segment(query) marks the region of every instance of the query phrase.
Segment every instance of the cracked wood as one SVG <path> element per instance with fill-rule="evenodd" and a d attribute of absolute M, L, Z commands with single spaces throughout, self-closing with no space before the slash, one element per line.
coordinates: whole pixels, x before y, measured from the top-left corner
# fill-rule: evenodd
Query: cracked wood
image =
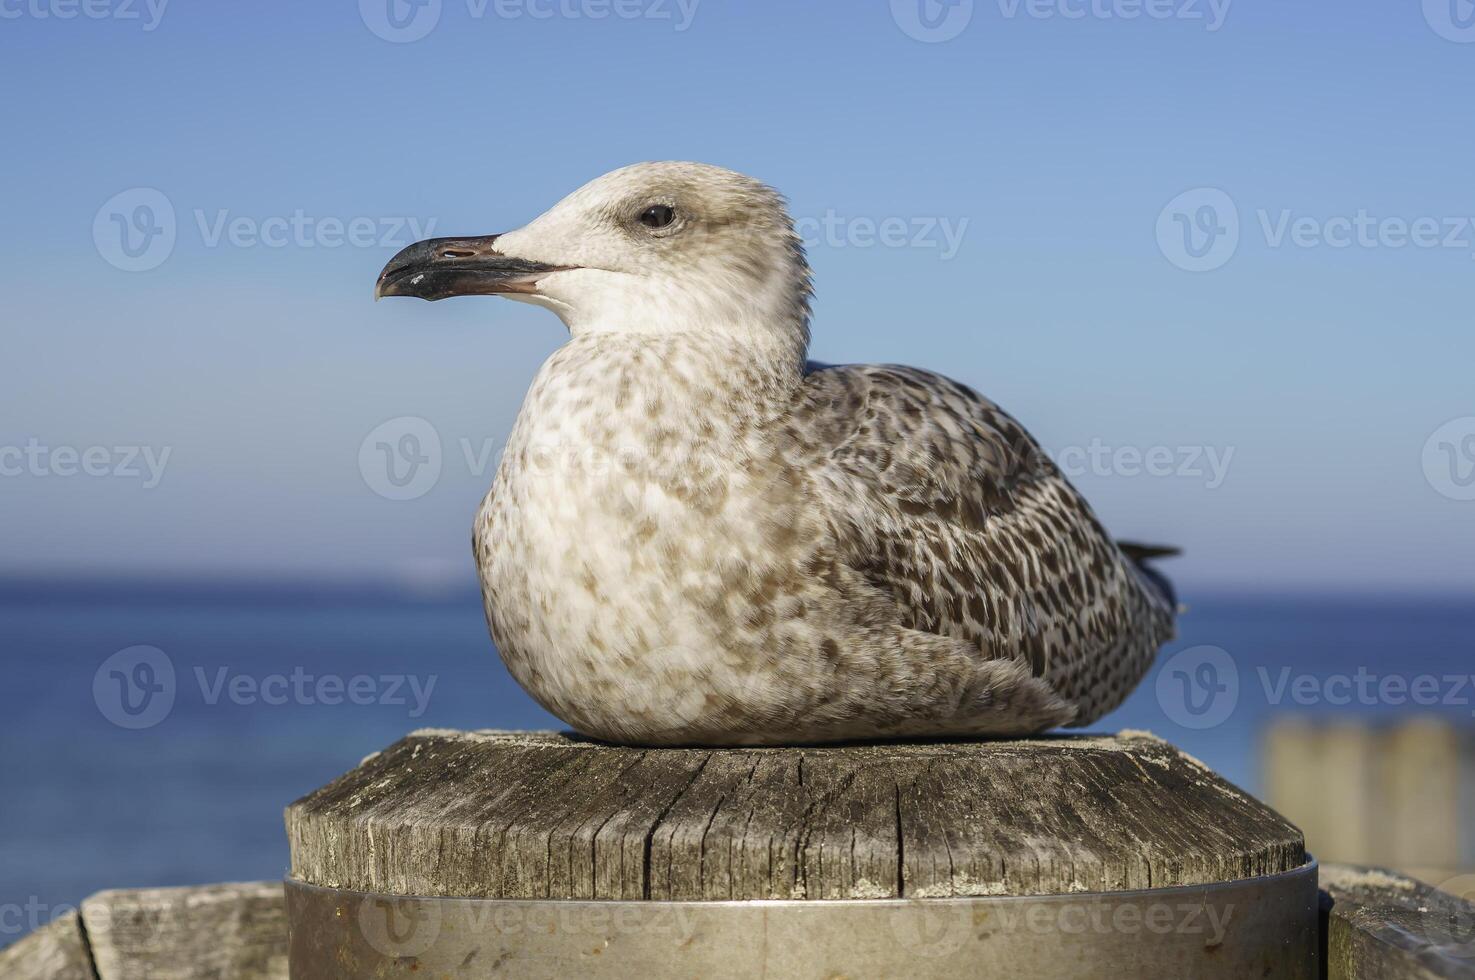
<path fill-rule="evenodd" d="M 1277 814 L 1168 744 L 1145 733 L 984 742 L 921 742 L 771 749 L 652 749 L 611 746 L 556 734 L 417 731 L 291 807 L 286 812 L 294 876 L 314 885 L 393 894 L 499 898 L 712 900 L 885 898 L 1113 891 L 1229 880 L 1293 870 L 1306 860 L 1301 833 Z"/>

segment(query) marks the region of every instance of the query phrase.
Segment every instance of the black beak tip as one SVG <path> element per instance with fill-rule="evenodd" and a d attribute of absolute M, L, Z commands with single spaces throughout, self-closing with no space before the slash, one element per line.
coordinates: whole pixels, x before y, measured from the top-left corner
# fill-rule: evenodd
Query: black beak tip
<path fill-rule="evenodd" d="M 384 267 L 376 281 L 374 295 L 376 300 L 386 296 L 406 296 L 435 301 L 455 296 L 500 294 L 531 291 L 533 283 L 539 275 L 565 268 L 503 255 L 494 248 L 498 235 L 479 238 L 435 239 L 417 243 L 402 250 Z"/>

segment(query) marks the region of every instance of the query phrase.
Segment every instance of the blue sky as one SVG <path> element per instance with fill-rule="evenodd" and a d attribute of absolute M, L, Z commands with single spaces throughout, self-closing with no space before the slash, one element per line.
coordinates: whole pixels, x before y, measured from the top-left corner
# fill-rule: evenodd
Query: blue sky
<path fill-rule="evenodd" d="M 0 0 L 0 118 L 8 147 L 0 159 L 0 307 L 9 370 L 0 392 L 0 571 L 402 576 L 469 582 L 469 523 L 530 378 L 565 333 L 548 313 L 490 299 L 370 303 L 373 277 L 396 247 L 424 234 L 488 233 L 519 225 L 592 176 L 639 159 L 698 159 L 750 172 L 782 188 L 809 229 L 818 287 L 813 354 L 824 361 L 899 361 L 942 370 L 997 399 L 1068 465 L 1114 532 L 1186 548 L 1174 574 L 1188 587 L 1469 591 L 1475 579 L 1475 429 L 1473 28 L 1468 0 L 1351 4 L 1189 0 L 1020 0 L 822 3 L 703 0 L 434 0 L 417 7 L 389 0 L 231 5 L 175 0 Z M 441 445 L 439 475 L 410 500 L 375 492 L 373 430 L 396 418 L 424 419 Z"/>

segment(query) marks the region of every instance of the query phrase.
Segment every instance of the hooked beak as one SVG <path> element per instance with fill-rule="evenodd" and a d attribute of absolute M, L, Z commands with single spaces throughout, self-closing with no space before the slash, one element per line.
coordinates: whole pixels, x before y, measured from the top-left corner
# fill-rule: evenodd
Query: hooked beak
<path fill-rule="evenodd" d="M 455 296 L 518 293 L 533 293 L 539 276 L 571 268 L 544 264 L 503 255 L 494 248 L 499 235 L 469 238 L 445 238 L 426 240 L 403 249 L 386 266 L 376 282 L 375 299 L 387 296 L 408 296 L 433 301 Z"/>

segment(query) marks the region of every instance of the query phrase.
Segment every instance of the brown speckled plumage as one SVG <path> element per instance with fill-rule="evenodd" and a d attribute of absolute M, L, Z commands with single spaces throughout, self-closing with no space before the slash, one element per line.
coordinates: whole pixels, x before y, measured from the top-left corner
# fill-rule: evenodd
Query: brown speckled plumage
<path fill-rule="evenodd" d="M 896 366 L 807 367 L 808 269 L 779 196 L 747 177 L 696 164 L 645 164 L 598 179 L 525 228 L 496 240 L 509 256 L 566 268 L 540 279 L 535 300 L 559 312 L 573 335 L 538 371 L 473 534 L 490 628 L 510 672 L 548 709 L 591 736 L 643 743 L 769 744 L 902 735 L 1021 734 L 1092 721 L 1121 702 L 1173 631 L 1174 601 L 1102 529 L 1091 510 L 1017 422 L 984 398 L 938 374 Z M 629 219 L 652 201 L 675 207 L 677 223 L 649 234 Z"/>
<path fill-rule="evenodd" d="M 1173 604 L 1109 538 L 1085 501 L 1019 423 L 988 400 L 941 375 L 897 365 L 823 368 L 808 375 L 795 426 L 811 434 L 802 441 L 827 447 L 812 454 L 816 477 L 840 503 L 830 511 L 845 560 L 894 598 L 908 627 L 968 641 L 988 657 L 1020 660 L 1076 707 L 1075 724 L 1087 724 L 1121 703 L 1147 669 L 1158 647 L 1173 635 Z"/>

